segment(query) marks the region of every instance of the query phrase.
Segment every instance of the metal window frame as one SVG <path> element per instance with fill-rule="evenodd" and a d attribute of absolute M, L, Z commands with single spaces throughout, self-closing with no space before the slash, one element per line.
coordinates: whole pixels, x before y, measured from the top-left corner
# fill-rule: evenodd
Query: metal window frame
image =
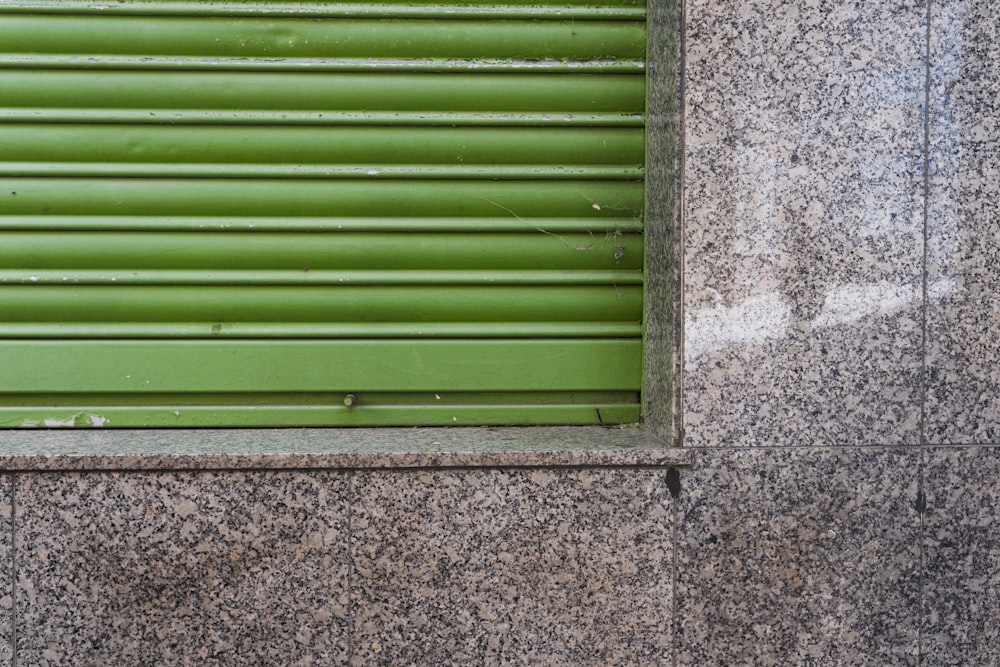
<path fill-rule="evenodd" d="M 681 319 L 680 286 L 682 273 L 680 243 L 680 139 L 682 130 L 679 111 L 681 59 L 682 12 L 679 0 L 649 0 L 647 10 L 647 70 L 645 224 L 645 327 L 644 336 L 643 427 L 654 441 L 666 446 L 679 446 L 682 440 L 681 424 L 676 416 L 680 414 L 680 343 Z"/>

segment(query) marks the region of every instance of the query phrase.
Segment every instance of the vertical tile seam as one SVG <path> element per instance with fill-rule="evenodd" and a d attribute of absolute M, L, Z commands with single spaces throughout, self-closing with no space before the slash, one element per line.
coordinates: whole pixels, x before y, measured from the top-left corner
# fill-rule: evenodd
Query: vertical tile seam
<path fill-rule="evenodd" d="M 918 622 L 917 633 L 917 667 L 922 667 L 924 660 L 924 651 L 923 640 L 925 617 L 925 554 L 924 550 L 925 542 L 925 518 L 927 511 L 925 485 L 925 459 L 926 447 L 919 447 L 917 504 L 918 514 L 918 530 L 917 534 L 918 544 L 918 603 L 917 618 Z"/>
<path fill-rule="evenodd" d="M 680 498 L 674 498 L 668 493 L 672 508 L 670 548 L 671 562 L 671 574 L 670 637 L 670 659 L 669 664 L 673 667 L 678 667 L 678 656 L 680 644 L 679 639 L 679 608 L 677 591 L 678 591 L 679 564 L 678 551 L 678 526 L 680 519 Z M 667 488 L 666 480 L 664 472 L 663 489 Z M 680 492 L 683 494 L 683 485 Z"/>
<path fill-rule="evenodd" d="M 921 347 L 920 387 L 919 444 L 923 446 L 927 444 L 928 346 L 928 325 L 929 303 L 928 293 L 929 271 L 929 223 L 931 190 L 930 183 L 931 89 L 931 42 L 932 0 L 927 0 L 925 12 L 924 55 L 923 143 L 923 174 L 922 193 L 923 197 L 922 224 L 921 297 Z"/>
<path fill-rule="evenodd" d="M 926 575 L 925 560 L 925 518 L 927 511 L 925 484 L 928 431 L 927 421 L 928 377 L 928 335 L 929 301 L 928 289 L 929 275 L 929 227 L 931 186 L 930 182 L 931 120 L 932 110 L 931 106 L 932 8 L 933 0 L 927 0 L 925 11 L 924 60 L 923 142 L 923 161 L 922 300 L 921 345 L 919 454 L 917 488 L 918 529 L 917 534 L 918 571 L 917 648 L 916 667 L 922 667 L 924 663 L 924 626 L 926 621 L 925 602 Z"/>

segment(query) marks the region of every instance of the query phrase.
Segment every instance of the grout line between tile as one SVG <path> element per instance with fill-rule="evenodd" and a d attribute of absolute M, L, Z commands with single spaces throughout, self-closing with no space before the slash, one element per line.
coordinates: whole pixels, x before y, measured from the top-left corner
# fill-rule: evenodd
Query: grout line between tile
<path fill-rule="evenodd" d="M 924 533 L 925 523 L 924 518 L 927 511 L 925 487 L 925 457 L 926 449 L 921 446 L 918 464 L 918 489 L 917 493 L 918 527 L 918 604 L 917 615 L 918 619 L 917 638 L 917 667 L 922 667 L 924 654 L 923 641 L 925 614 L 925 574 Z"/>
<path fill-rule="evenodd" d="M 680 499 L 671 497 L 670 501 L 672 506 L 670 551 L 671 557 L 671 578 L 670 629 L 671 633 L 670 644 L 670 667 L 678 667 L 679 639 L 679 628 L 678 615 L 679 609 L 677 593 L 678 588 L 679 566 L 678 548 L 679 544 L 678 535 L 678 525 L 681 517 L 680 506 Z M 666 479 L 664 479 L 664 488 L 666 488 Z M 683 495 L 683 485 L 681 492 Z"/>
<path fill-rule="evenodd" d="M 920 389 L 919 443 L 924 446 L 927 441 L 927 416 L 926 412 L 928 388 L 927 374 L 928 370 L 927 362 L 928 316 L 929 309 L 928 288 L 929 277 L 928 260 L 930 200 L 930 155 L 931 115 L 931 38 L 932 0 L 927 0 L 925 16 L 923 127 L 923 193 L 922 229 L 921 340 L 920 348 L 921 360 L 919 385 Z"/>
<path fill-rule="evenodd" d="M 923 190 L 924 200 L 923 220 L 922 295 L 920 338 L 920 456 L 917 469 L 917 667 L 924 667 L 924 625 L 926 621 L 924 601 L 926 585 L 924 542 L 924 518 L 927 512 L 927 497 L 925 487 L 927 444 L 927 393 L 929 388 L 927 378 L 927 324 L 929 313 L 927 286 L 929 269 L 928 264 L 930 235 L 931 173 L 931 27 L 933 0 L 928 0 L 924 16 L 924 156 Z"/>
<path fill-rule="evenodd" d="M 927 0 L 925 12 L 924 59 L 923 142 L 923 178 L 922 281 L 920 397 L 919 457 L 917 487 L 918 531 L 918 562 L 917 657 L 917 667 L 922 667 L 924 662 L 925 586 L 925 542 L 924 535 L 927 506 L 925 487 L 925 463 L 928 437 L 927 416 L 928 380 L 928 329 L 929 307 L 928 291 L 929 273 L 929 226 L 931 190 L 930 183 L 931 119 L 931 80 L 932 10 L 933 0 Z"/>

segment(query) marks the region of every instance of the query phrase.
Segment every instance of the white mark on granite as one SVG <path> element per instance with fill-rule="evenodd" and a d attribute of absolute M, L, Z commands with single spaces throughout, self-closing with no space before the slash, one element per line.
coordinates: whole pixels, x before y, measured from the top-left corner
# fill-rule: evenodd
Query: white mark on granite
<path fill-rule="evenodd" d="M 866 316 L 888 314 L 918 303 L 921 299 L 920 288 L 897 286 L 884 283 L 875 285 L 847 285 L 831 290 L 826 297 L 823 310 L 813 323 L 816 328 L 856 322 Z M 941 279 L 929 283 L 927 297 L 931 300 L 942 299 L 955 291 L 955 281 L 950 279 Z"/>
<path fill-rule="evenodd" d="M 186 518 L 199 510 L 197 504 L 189 500 L 185 500 L 178 504 L 176 508 L 177 513 L 181 518 Z"/>
<path fill-rule="evenodd" d="M 690 312 L 686 319 L 685 363 L 688 370 L 695 369 L 698 358 L 708 353 L 734 346 L 757 344 L 786 335 L 793 324 L 793 306 L 776 293 L 753 297 L 731 307 L 722 306 L 718 293 L 713 290 L 713 307 Z M 885 282 L 871 284 L 847 283 L 833 287 L 826 292 L 820 312 L 808 322 L 814 330 L 857 322 L 866 317 L 890 314 L 918 304 L 922 301 L 920 285 L 899 285 Z M 955 291 L 955 281 L 951 279 L 939 279 L 928 285 L 928 298 L 934 300 L 941 299 Z"/>
<path fill-rule="evenodd" d="M 790 307 L 776 294 L 752 298 L 732 307 L 721 306 L 689 312 L 686 318 L 685 359 L 688 370 L 692 369 L 698 358 L 711 351 L 722 349 L 735 345 L 744 345 L 758 343 L 770 338 L 780 337 L 787 330 L 790 323 Z"/>
<path fill-rule="evenodd" d="M 883 444 L 914 440 L 919 419 L 923 235 L 923 119 L 926 13 L 917 3 L 809 2 L 774 0 L 738 4 L 693 0 L 686 5 L 684 261 L 683 294 L 686 307 L 683 412 L 685 443 L 694 446 L 876 442 Z"/>

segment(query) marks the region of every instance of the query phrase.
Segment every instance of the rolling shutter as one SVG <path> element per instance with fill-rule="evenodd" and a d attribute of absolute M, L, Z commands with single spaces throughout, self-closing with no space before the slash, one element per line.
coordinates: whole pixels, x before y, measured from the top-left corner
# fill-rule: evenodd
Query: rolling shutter
<path fill-rule="evenodd" d="M 61 1 L 0 3 L 0 426 L 276 426 L 617 423 L 637 421 L 641 380 L 645 9 L 631 0 L 539 6 L 533 3 L 360 3 L 124 1 Z"/>

